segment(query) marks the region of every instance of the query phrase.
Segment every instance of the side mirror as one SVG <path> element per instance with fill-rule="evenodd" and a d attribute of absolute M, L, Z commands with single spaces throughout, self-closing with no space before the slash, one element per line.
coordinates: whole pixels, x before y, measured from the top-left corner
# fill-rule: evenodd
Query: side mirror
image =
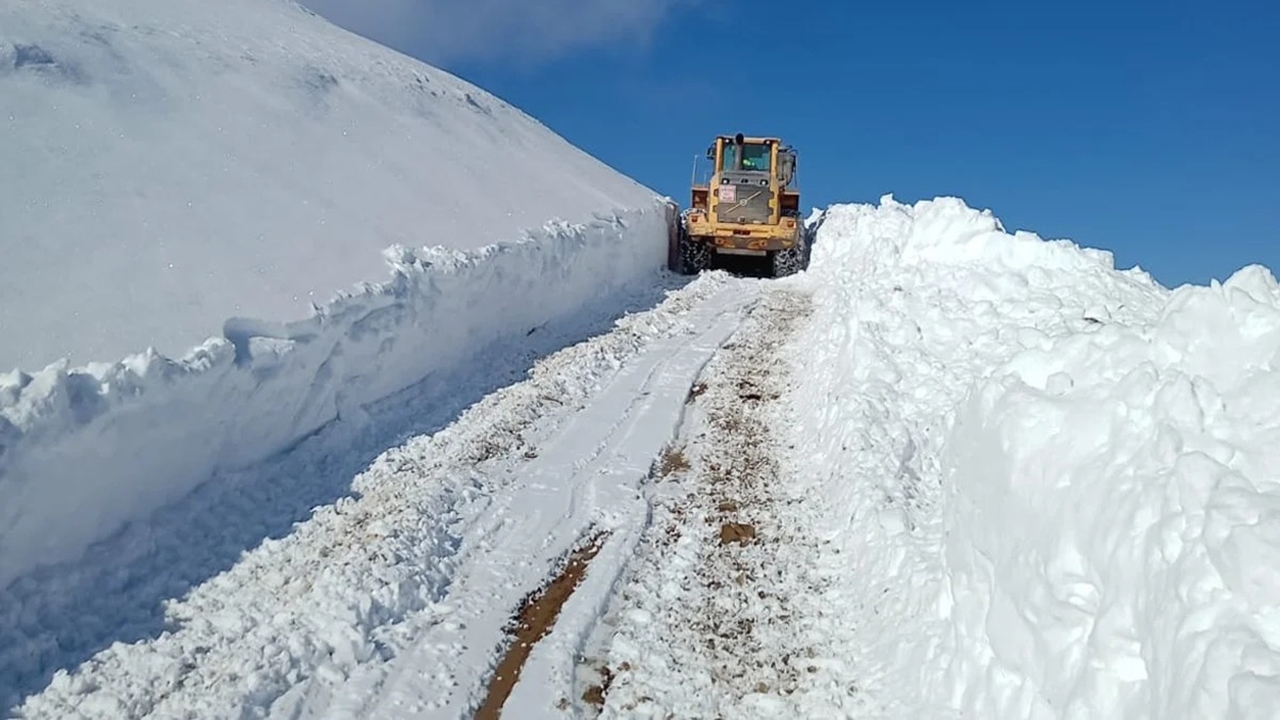
<path fill-rule="evenodd" d="M 706 159 L 711 160 L 715 160 L 715 146 L 711 144 L 708 148 L 706 152 Z"/>

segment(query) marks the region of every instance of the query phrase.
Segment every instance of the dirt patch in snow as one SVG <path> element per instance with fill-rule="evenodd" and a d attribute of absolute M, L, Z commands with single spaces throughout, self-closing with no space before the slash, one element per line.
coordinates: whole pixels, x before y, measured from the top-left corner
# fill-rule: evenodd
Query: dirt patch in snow
<path fill-rule="evenodd" d="M 659 478 L 665 478 L 675 473 L 682 472 L 688 470 L 690 465 L 682 447 L 668 447 L 664 452 L 660 461 L 658 471 Z"/>
<path fill-rule="evenodd" d="M 605 697 L 613 678 L 612 673 L 606 665 L 605 667 L 600 668 L 601 683 L 589 686 L 584 692 L 582 697 L 583 701 L 597 709 L 604 707 Z"/>
<path fill-rule="evenodd" d="M 720 534 L 720 543 L 724 545 L 732 543 L 738 543 L 744 545 L 754 539 L 756 535 L 754 526 L 742 523 L 730 522 L 721 525 Z M 721 506 L 732 505 L 732 503 L 725 503 Z"/>
<path fill-rule="evenodd" d="M 520 673 L 535 644 L 553 628 L 560 611 L 582 579 L 590 562 L 599 551 L 607 537 L 606 533 L 597 533 L 572 553 L 557 576 L 541 589 L 525 599 L 508 632 L 514 639 L 497 667 L 490 681 L 486 698 L 474 716 L 476 720 L 497 720 L 501 717 L 502 707 L 520 678 Z"/>

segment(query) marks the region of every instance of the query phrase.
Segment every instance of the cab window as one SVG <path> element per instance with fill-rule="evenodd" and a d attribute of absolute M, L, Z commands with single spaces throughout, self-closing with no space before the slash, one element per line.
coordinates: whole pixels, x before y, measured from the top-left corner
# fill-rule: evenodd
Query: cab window
<path fill-rule="evenodd" d="M 763 144 L 749 144 L 742 146 L 742 156 L 741 169 L 747 171 L 770 171 L 770 146 Z"/>
<path fill-rule="evenodd" d="M 736 146 L 731 143 L 727 142 L 722 146 L 721 171 L 727 171 L 736 170 L 736 155 L 737 153 Z"/>

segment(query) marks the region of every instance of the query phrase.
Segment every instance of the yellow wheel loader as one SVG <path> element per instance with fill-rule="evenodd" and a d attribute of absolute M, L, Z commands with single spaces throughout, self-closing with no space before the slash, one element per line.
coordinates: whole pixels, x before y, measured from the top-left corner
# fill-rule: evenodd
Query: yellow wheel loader
<path fill-rule="evenodd" d="M 732 136 L 718 136 L 706 151 L 705 158 L 711 162 L 710 176 L 699 182 L 699 164 L 696 159 L 691 192 L 691 206 L 682 212 L 671 234 L 668 257 L 669 269 L 682 274 L 696 274 L 715 265 L 721 256 L 745 256 L 758 258 L 769 276 L 778 277 L 792 274 L 806 267 L 808 258 L 808 238 L 800 210 L 800 195 L 796 184 L 797 154 L 776 137 L 747 137 L 740 133 Z"/>

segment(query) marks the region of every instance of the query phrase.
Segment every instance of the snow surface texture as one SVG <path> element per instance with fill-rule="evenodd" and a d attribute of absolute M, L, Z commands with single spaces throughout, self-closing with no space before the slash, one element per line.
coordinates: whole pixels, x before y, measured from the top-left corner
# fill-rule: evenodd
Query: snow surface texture
<path fill-rule="evenodd" d="M 824 550 L 811 531 L 812 511 L 823 496 L 796 487 L 789 450 L 779 442 L 792 422 L 786 398 L 806 360 L 801 348 L 791 344 L 811 309 L 807 292 L 789 279 L 769 285 L 749 318 L 703 372 L 674 450 L 682 462 L 665 463 L 668 472 L 648 489 L 654 517 L 628 576 L 585 651 L 589 666 L 602 662 L 609 674 L 585 673 L 577 697 L 592 683 L 607 687 L 600 718 L 822 718 L 856 692 L 849 682 L 850 668 L 841 660 L 847 649 L 833 644 L 826 624 L 857 622 L 846 613 L 825 611 L 821 589 L 826 583 L 813 562 Z"/>
<path fill-rule="evenodd" d="M 64 357 L 76 365 L 117 360 L 152 347 L 173 358 L 221 331 L 228 316 L 294 321 L 358 282 L 378 282 L 386 273 L 380 252 L 391 245 L 473 248 L 507 240 L 554 217 L 573 222 L 647 203 L 655 194 L 598 162 L 515 108 L 457 78 L 334 26 L 288 0 L 95 0 L 8 0 L 0 5 L 0 141 L 5 149 L 0 180 L 0 370 L 36 371 Z"/>
<path fill-rule="evenodd" d="M 878 205 L 837 206 L 823 215 L 813 258 L 817 314 L 807 333 L 810 373 L 795 397 L 808 407 L 795 427 L 799 451 L 812 465 L 800 478 L 836 508 L 815 526 L 841 550 L 818 561 L 835 579 L 825 601 L 851 620 L 832 625 L 864 690 L 855 716 L 947 717 L 948 708 L 983 718 L 1259 718 L 1280 716 L 1280 458 L 1275 453 L 1280 388 L 1274 368 L 1280 353 L 1280 288 L 1266 269 L 1246 267 L 1224 284 L 1167 291 L 1139 270 L 1117 272 L 1108 254 L 1003 231 L 996 218 L 950 198 L 904 206 L 887 197 Z"/>
<path fill-rule="evenodd" d="M 506 613 L 550 572 L 557 556 L 593 527 L 613 533 L 583 584 L 525 670 L 534 682 L 508 701 L 536 716 L 539 710 L 555 713 L 549 693 L 568 684 L 572 649 L 589 628 L 647 518 L 646 505 L 637 487 L 650 473 L 650 463 L 679 423 L 691 381 L 756 297 L 750 285 L 716 274 L 702 277 L 653 309 L 623 318 L 613 330 L 538 361 L 527 379 L 488 395 L 442 430 L 417 436 L 377 457 L 352 483 L 359 495 L 326 505 L 286 536 L 250 550 L 234 567 L 165 605 L 167 631 L 137 643 L 116 643 L 28 697 L 17 711 L 26 718 L 230 718 L 461 717 L 478 699 L 499 651 Z"/>
<path fill-rule="evenodd" d="M 467 363 L 478 349 L 505 338 L 527 334 L 549 321 L 573 315 L 585 307 L 617 307 L 617 298 L 653 284 L 666 257 L 667 206 L 657 204 L 585 225 L 552 224 L 520 241 L 471 251 L 393 248 L 386 254 L 395 271 L 389 281 L 333 301 L 312 319 L 274 328 L 258 323 L 236 325 L 231 339 L 212 339 L 179 363 L 149 353 L 115 365 L 72 371 L 57 366 L 32 375 L 0 375 L 0 497 L 0 588 L 38 565 L 75 559 L 90 543 L 184 495 L 215 472 L 240 468 L 280 452 L 338 417 L 358 424 L 363 406 L 435 373 Z"/>

